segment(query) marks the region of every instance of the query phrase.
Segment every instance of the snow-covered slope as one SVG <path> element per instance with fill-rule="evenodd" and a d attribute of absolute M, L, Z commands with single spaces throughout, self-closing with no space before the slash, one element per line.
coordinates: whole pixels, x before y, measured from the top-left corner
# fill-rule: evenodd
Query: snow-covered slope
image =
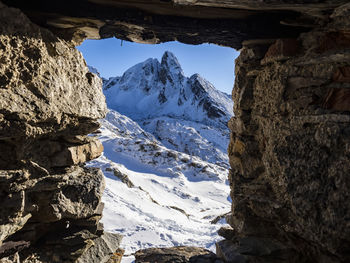
<path fill-rule="evenodd" d="M 124 160 L 133 163 L 132 167 L 140 167 L 141 171 L 155 172 L 161 175 L 165 174 L 166 176 L 179 177 L 184 176 L 191 181 L 207 180 L 224 182 L 227 176 L 225 167 L 219 164 L 204 161 L 203 158 L 174 150 L 165 146 L 151 134 L 143 130 L 137 123 L 115 111 L 110 110 L 105 119 L 101 121 L 103 129 L 108 129 L 104 132 L 109 136 L 99 138 L 104 142 L 105 149 L 104 152 L 106 156 L 108 155 L 110 159 L 115 159 L 117 155 L 120 160 Z M 194 147 L 202 144 L 205 145 L 205 142 L 193 142 L 191 146 Z M 180 144 L 180 140 L 175 142 Z"/>
<path fill-rule="evenodd" d="M 103 200 L 105 207 L 102 220 L 107 231 L 120 233 L 124 235 L 122 245 L 126 250 L 127 255 L 143 248 L 159 246 L 190 245 L 205 247 L 214 250 L 215 241 L 220 239 L 216 232 L 225 222 L 219 218 L 230 210 L 229 195 L 229 188 L 227 184 L 227 177 L 228 171 L 225 167 L 203 160 L 198 157 L 171 149 L 165 146 L 151 134 L 143 130 L 137 123 L 115 111 L 110 110 L 105 119 L 101 121 L 100 138 L 104 146 L 104 152 L 101 157 L 89 163 L 90 166 L 100 167 L 106 176 L 106 188 Z M 125 257 L 124 262 L 131 262 L 133 257 Z"/>
<path fill-rule="evenodd" d="M 207 125 L 225 128 L 228 120 L 232 114 L 233 103 L 228 95 L 215 89 L 213 85 L 199 75 L 195 74 L 189 78 L 185 77 L 181 67 L 176 57 L 170 52 L 164 52 L 161 63 L 156 59 L 149 59 L 132 67 L 125 72 L 122 77 L 111 78 L 104 83 L 104 92 L 106 96 L 107 106 L 135 120 L 165 116 L 180 118 L 186 120 L 200 122 Z"/>
<path fill-rule="evenodd" d="M 201 123 L 168 117 L 157 117 L 152 119 L 148 119 L 140 121 L 140 125 L 147 131 L 155 136 L 166 148 L 185 153 L 191 156 L 196 156 L 203 160 L 220 166 L 228 169 L 228 160 L 227 149 L 229 137 L 229 133 L 227 128 L 225 129 L 206 125 Z"/>
<path fill-rule="evenodd" d="M 229 188 L 227 181 L 229 165 L 226 151 L 229 140 L 227 122 L 232 115 L 232 102 L 228 95 L 217 90 L 214 86 L 197 74 L 186 78 L 178 61 L 172 53 L 167 52 L 163 55 L 161 63 L 155 59 L 149 59 L 127 70 L 122 76 L 103 80 L 107 104 L 110 109 L 105 119 L 101 121 L 101 133 L 99 137 L 104 146 L 104 154 L 98 159 L 93 161 L 88 165 L 101 167 L 106 177 L 106 189 L 103 199 L 105 206 L 102 220 L 107 231 L 124 234 L 122 245 L 126 250 L 126 254 L 130 254 L 140 249 L 149 247 L 182 245 L 199 246 L 214 250 L 215 242 L 220 238 L 217 234 L 218 227 L 226 223 L 222 216 L 230 211 Z M 123 263 L 132 262 L 132 256 L 123 259 Z"/>

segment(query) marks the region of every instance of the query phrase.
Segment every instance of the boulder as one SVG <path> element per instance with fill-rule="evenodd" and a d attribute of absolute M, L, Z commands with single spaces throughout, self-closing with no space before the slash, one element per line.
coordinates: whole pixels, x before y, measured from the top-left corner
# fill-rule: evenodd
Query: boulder
<path fill-rule="evenodd" d="M 222 261 L 217 258 L 215 254 L 203 248 L 195 247 L 177 246 L 179 247 L 159 248 L 152 248 L 140 250 L 135 253 L 135 263 L 171 263 L 169 262 L 176 263 L 222 263 Z"/>

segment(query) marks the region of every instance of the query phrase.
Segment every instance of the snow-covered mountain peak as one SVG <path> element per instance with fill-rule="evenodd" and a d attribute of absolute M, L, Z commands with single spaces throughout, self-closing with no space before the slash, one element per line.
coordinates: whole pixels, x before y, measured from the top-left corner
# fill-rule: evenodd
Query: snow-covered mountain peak
<path fill-rule="evenodd" d="M 164 90 L 164 95 L 168 96 L 172 94 L 173 94 L 174 90 L 179 90 L 183 84 L 186 78 L 185 79 L 184 73 L 177 59 L 174 54 L 168 51 L 166 51 L 162 56 L 160 72 L 159 73 L 159 78 L 162 83 L 166 86 Z"/>
<path fill-rule="evenodd" d="M 118 84 L 119 88 L 125 90 L 137 88 L 143 88 L 146 93 L 150 90 L 144 85 L 147 82 L 152 81 L 156 74 L 159 70 L 160 64 L 158 60 L 150 58 L 143 62 L 137 64 L 127 70 L 120 79 L 117 84 Z"/>
<path fill-rule="evenodd" d="M 132 67 L 125 72 L 121 78 L 110 79 L 104 83 L 104 94 L 105 92 L 108 107 L 115 110 L 136 120 L 165 116 L 175 117 L 180 119 L 198 122 L 223 128 L 227 127 L 227 122 L 233 114 L 233 102 L 227 95 L 215 89 L 213 85 L 198 74 L 195 74 L 189 78 L 185 76 L 177 59 L 171 52 L 167 51 L 163 55 L 161 64 L 157 59 L 149 59 Z"/>
<path fill-rule="evenodd" d="M 216 90 L 214 86 L 208 81 L 206 80 L 201 76 L 197 73 L 195 74 L 193 74 L 189 79 L 190 82 L 193 87 L 192 89 L 195 94 L 198 95 L 203 95 L 206 93 Z"/>
<path fill-rule="evenodd" d="M 124 234 L 123 245 L 129 255 L 137 250 L 153 246 L 163 246 L 194 245 L 214 249 L 215 243 L 220 237 L 215 232 L 225 223 L 224 216 L 230 210 L 229 191 L 227 180 L 229 165 L 226 152 L 230 133 L 227 127 L 227 122 L 232 115 L 233 103 L 228 95 L 215 89 L 213 85 L 197 73 L 189 78 L 185 76 L 177 59 L 171 52 L 165 52 L 160 63 L 157 59 L 148 59 L 128 69 L 122 76 L 104 80 L 104 91 L 109 111 L 105 119 L 101 120 L 101 127 L 99 137 L 104 146 L 104 153 L 100 158 L 92 161 L 89 165 L 100 167 L 104 173 L 107 184 L 103 199 L 106 205 L 103 214 L 103 222 L 108 231 Z M 125 263 L 134 262 L 131 256 L 121 262 Z"/>
<path fill-rule="evenodd" d="M 162 68 L 163 68 L 169 72 L 174 74 L 175 75 L 184 75 L 182 68 L 178 60 L 172 52 L 166 51 L 163 55 L 161 60 L 161 64 Z"/>
<path fill-rule="evenodd" d="M 190 78 L 191 79 L 197 79 L 201 78 L 202 79 L 201 75 L 197 73 L 193 74 Z"/>

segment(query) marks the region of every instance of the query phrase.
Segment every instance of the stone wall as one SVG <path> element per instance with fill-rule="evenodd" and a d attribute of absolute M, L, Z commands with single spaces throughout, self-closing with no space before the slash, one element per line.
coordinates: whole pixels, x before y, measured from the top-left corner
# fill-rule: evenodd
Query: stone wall
<path fill-rule="evenodd" d="M 87 257 L 99 258 L 98 262 L 107 262 L 119 245 L 120 236 L 103 233 L 103 228 L 99 221 L 101 217 L 103 206 L 101 199 L 104 187 L 104 179 L 101 170 L 83 167 L 84 162 L 99 156 L 103 150 L 102 144 L 93 138 L 86 136 L 98 128 L 97 118 L 103 118 L 106 111 L 105 100 L 101 90 L 101 80 L 89 72 L 82 56 L 71 43 L 59 38 L 46 29 L 36 26 L 18 9 L 9 8 L 0 3 L 0 171 L 0 262 L 87 262 Z"/>
<path fill-rule="evenodd" d="M 349 226 L 350 210 L 349 198 L 350 178 L 350 51 L 350 4 L 335 9 L 327 24 L 308 33 L 304 33 L 295 39 L 279 39 L 271 45 L 246 45 L 236 61 L 236 79 L 233 93 L 235 115 L 228 124 L 231 131 L 231 142 L 228 150 L 231 168 L 230 177 L 232 204 L 232 214 L 227 218 L 233 229 L 222 229 L 220 233 L 228 239 L 218 243 L 218 253 L 229 262 L 274 262 L 350 262 L 350 230 Z"/>
<path fill-rule="evenodd" d="M 99 156 L 102 150 L 101 144 L 88 134 L 99 128 L 96 119 L 104 117 L 106 109 L 100 81 L 89 72 L 81 55 L 73 46 L 86 38 L 102 38 L 117 36 L 122 39 L 147 43 L 158 43 L 175 40 L 191 44 L 209 42 L 242 49 L 236 64 L 236 78 L 233 96 L 235 103 L 235 116 L 228 124 L 232 132 L 230 147 L 232 214 L 227 218 L 232 228 L 222 229 L 218 232 L 227 239 L 217 244 L 217 254 L 227 262 L 350 262 L 349 190 L 350 186 L 350 114 L 350 8 L 348 0 L 217 0 L 122 1 L 108 0 L 44 1 L 2 0 L 7 4 L 21 9 L 8 8 L 0 2 L 0 198 L 0 257 L 2 262 L 106 262 L 119 245 L 120 237 L 104 233 L 99 222 L 102 210 L 103 177 L 100 171 L 83 167 L 84 162 Z"/>

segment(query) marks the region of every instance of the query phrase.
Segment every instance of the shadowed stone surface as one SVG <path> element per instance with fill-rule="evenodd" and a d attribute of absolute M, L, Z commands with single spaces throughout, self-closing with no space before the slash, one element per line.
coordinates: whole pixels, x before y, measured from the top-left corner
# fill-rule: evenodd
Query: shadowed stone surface
<path fill-rule="evenodd" d="M 324 39 L 328 39 L 330 32 L 337 37 L 339 29 L 337 25 L 339 20 L 344 22 L 344 16 L 349 14 L 349 4 L 335 11 L 328 25 L 303 34 L 294 40 L 280 39 L 270 46 L 264 45 L 245 46 L 236 62 L 236 80 L 233 96 L 235 103 L 235 116 L 229 123 L 232 134 L 229 150 L 230 161 L 232 169 L 230 174 L 232 205 L 232 213 L 228 220 L 237 234 L 230 241 L 231 250 L 227 249 L 228 245 L 222 242 L 218 245 L 220 251 L 234 251 L 252 262 L 346 262 L 350 261 L 349 194 L 350 181 L 349 177 L 350 157 L 348 153 L 349 138 L 349 85 L 346 68 L 349 64 L 349 47 L 346 38 L 342 38 L 341 46 L 325 44 Z M 265 254 L 246 248 L 241 241 L 245 238 L 265 240 L 258 246 L 268 248 L 269 244 L 280 244 L 278 249 Z M 247 244 L 249 248 L 256 246 L 255 242 Z M 341 16 L 337 16 L 340 9 L 344 12 Z M 343 26 L 350 25 L 348 21 Z M 296 44 L 301 47 L 294 48 Z"/>
<path fill-rule="evenodd" d="M 300 33 L 316 26 L 320 19 L 326 19 L 333 8 L 348 1 L 313 0 L 309 1 L 257 1 L 253 0 L 239 1 L 205 1 L 171 0 L 167 1 L 157 0 L 149 1 L 143 0 L 139 1 L 93 0 L 85 0 L 50 2 L 42 0 L 31 2 L 16 0 L 4 0 L 7 4 L 20 7 L 34 21 L 39 24 L 52 29 L 60 35 L 74 38 L 77 42 L 86 37 L 96 39 L 116 36 L 121 39 L 145 43 L 158 43 L 177 40 L 181 42 L 192 44 L 199 44 L 208 42 L 232 47 L 237 49 L 242 47 L 242 41 L 261 39 L 267 41 L 283 37 L 295 37 Z"/>
<path fill-rule="evenodd" d="M 87 262 L 86 258 L 96 258 L 95 262 L 107 262 L 119 246 L 121 236 L 102 232 L 103 228 L 99 221 L 102 215 L 101 199 L 104 187 L 104 179 L 101 170 L 77 166 L 100 155 L 103 150 L 101 143 L 86 135 L 98 128 L 97 119 L 103 118 L 106 111 L 105 100 L 101 90 L 101 80 L 89 72 L 81 55 L 70 42 L 61 39 L 49 31 L 34 24 L 18 9 L 8 8 L 0 3 L 0 145 L 0 196 L 1 200 L 0 215 L 0 262 Z"/>
<path fill-rule="evenodd" d="M 177 246 L 179 247 L 161 248 L 151 248 L 137 251 L 135 254 L 135 263 L 195 263 L 222 263 L 222 261 L 217 258 L 215 254 L 203 248 L 195 247 Z"/>

